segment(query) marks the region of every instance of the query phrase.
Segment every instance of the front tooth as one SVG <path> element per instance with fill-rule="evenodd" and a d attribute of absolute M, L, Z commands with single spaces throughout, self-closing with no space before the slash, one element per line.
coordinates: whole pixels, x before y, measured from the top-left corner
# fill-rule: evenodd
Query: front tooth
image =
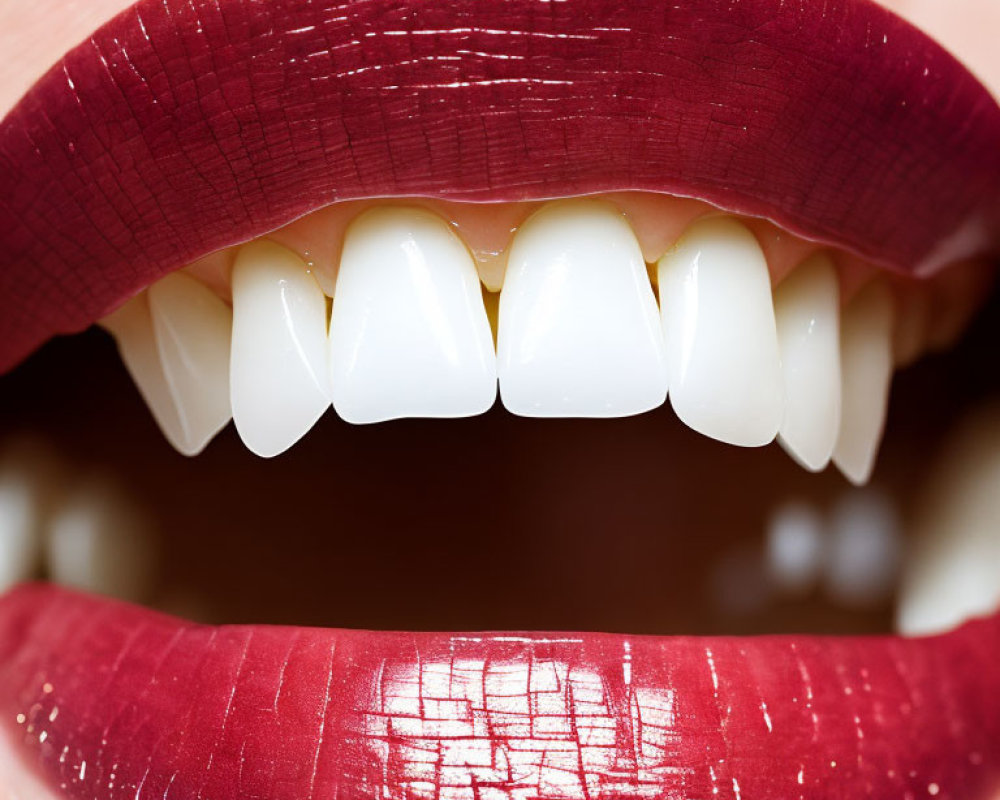
<path fill-rule="evenodd" d="M 147 293 L 143 292 L 101 321 L 101 325 L 110 331 L 115 338 L 122 360 L 156 422 L 166 438 L 174 448 L 183 453 L 188 449 L 188 441 L 171 391 L 164 374 L 150 310 Z"/>
<path fill-rule="evenodd" d="M 498 367 L 501 397 L 506 408 L 519 415 L 544 417 L 559 416 L 614 417 L 640 413 L 663 404 L 667 389 L 664 348 L 658 325 L 656 304 L 638 242 L 624 217 L 610 204 L 589 199 L 551 203 L 528 219 L 516 233 L 509 251 L 507 271 L 499 302 Z"/>
<path fill-rule="evenodd" d="M 182 273 L 174 272 L 159 281 L 148 289 L 149 305 L 163 373 L 177 412 L 183 438 L 181 452 L 187 455 L 196 455 L 231 418 L 229 383 L 229 362 L 232 327 L 232 311 L 218 296 L 198 281 Z"/>
<path fill-rule="evenodd" d="M 740 446 L 762 446 L 774 440 L 784 415 L 784 398 L 777 334 L 767 264 L 757 240 L 741 223 L 722 217 L 696 222 L 658 263 L 662 323 L 666 345 L 671 402 L 678 417 L 690 427 L 710 437 Z"/>
<path fill-rule="evenodd" d="M 883 431 L 887 408 L 892 366 L 892 299 L 887 287 L 881 281 L 877 281 L 860 293 L 843 312 L 841 329 L 842 379 L 842 422 L 832 460 L 853 484 L 861 485 L 867 482 L 873 469 Z"/>
<path fill-rule="evenodd" d="M 796 269 L 775 291 L 774 302 L 785 394 L 785 415 L 779 434 L 779 442 L 792 457 L 807 469 L 818 471 L 826 467 L 832 455 L 840 427 L 841 377 L 838 280 L 834 265 L 826 254 L 817 254 Z"/>
<path fill-rule="evenodd" d="M 365 213 L 352 223 L 345 238 L 336 285 L 330 329 L 330 368 L 333 406 L 342 418 L 353 423 L 369 423 L 404 417 L 461 417 L 483 413 L 494 404 L 496 393 L 496 359 L 476 268 L 469 251 L 443 219 L 423 209 L 383 207 Z"/>
<path fill-rule="evenodd" d="M 329 405 L 326 347 L 326 300 L 319 286 L 299 257 L 282 246 L 265 240 L 244 246 L 237 255 L 232 277 L 233 323 L 230 374 L 232 411 L 236 428 L 247 447 L 257 455 L 269 457 L 279 454 L 295 443 L 313 426 Z"/>

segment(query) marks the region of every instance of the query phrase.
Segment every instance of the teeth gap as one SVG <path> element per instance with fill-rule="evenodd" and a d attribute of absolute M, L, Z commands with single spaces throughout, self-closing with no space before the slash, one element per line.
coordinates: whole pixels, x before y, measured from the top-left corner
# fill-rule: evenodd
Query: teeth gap
<path fill-rule="evenodd" d="M 973 264 L 954 282 L 890 280 L 869 264 L 792 237 L 764 221 L 738 219 L 691 200 L 627 193 L 594 198 L 488 206 L 414 200 L 337 203 L 258 241 L 209 256 L 158 282 L 102 322 L 118 340 L 123 359 L 166 436 L 182 454 L 197 454 L 232 416 L 247 447 L 264 457 L 279 454 L 307 432 L 330 404 L 349 422 L 372 422 L 407 416 L 453 417 L 480 414 L 492 405 L 498 388 L 507 409 L 527 416 L 624 416 L 654 409 L 668 398 L 681 420 L 707 436 L 738 445 L 759 447 L 776 439 L 805 469 L 822 470 L 832 459 L 852 482 L 864 483 L 870 475 L 881 436 L 893 363 L 908 363 L 929 347 L 939 348 L 958 334 L 982 290 L 984 270 Z"/>

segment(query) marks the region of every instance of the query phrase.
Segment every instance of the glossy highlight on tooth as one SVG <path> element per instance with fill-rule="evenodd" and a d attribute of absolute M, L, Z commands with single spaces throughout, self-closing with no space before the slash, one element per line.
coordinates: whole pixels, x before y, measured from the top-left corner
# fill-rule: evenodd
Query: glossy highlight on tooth
<path fill-rule="evenodd" d="M 886 419 L 889 390 L 892 374 L 892 349 L 893 300 L 886 286 L 878 282 L 868 287 L 848 305 L 844 313 L 841 337 L 842 363 L 842 421 L 832 460 L 855 485 L 867 482 L 873 470 Z"/>
<path fill-rule="evenodd" d="M 158 282 L 102 322 L 116 336 L 123 359 L 167 437 L 183 454 L 198 453 L 232 411 L 238 432 L 250 450 L 267 458 L 283 452 L 304 436 L 330 405 L 348 423 L 373 423 L 404 417 L 460 417 L 481 414 L 494 405 L 498 381 L 502 404 L 514 414 L 537 417 L 621 417 L 653 410 L 668 396 L 681 421 L 704 435 L 741 446 L 760 447 L 775 439 L 807 470 L 822 471 L 832 458 L 853 483 L 868 481 L 880 443 L 894 358 L 911 358 L 935 341 L 935 321 L 969 313 L 939 298 L 967 296 L 948 287 L 949 273 L 926 282 L 889 280 L 871 265 L 831 251 L 816 251 L 786 236 L 781 243 L 760 227 L 680 199 L 670 203 L 641 196 L 605 196 L 529 204 L 529 209 L 497 207 L 497 225 L 477 226 L 462 206 L 421 201 L 351 204 L 297 223 L 281 234 L 225 251 Z M 939 306 L 932 318 L 913 302 L 922 292 Z"/>
<path fill-rule="evenodd" d="M 774 302 L 785 398 L 785 412 L 779 434 L 779 441 L 786 451 L 808 470 L 817 471 L 824 469 L 831 459 L 840 429 L 842 392 L 840 340 L 840 311 L 839 286 L 835 267 L 827 255 L 819 254 L 806 261 L 775 290 Z"/>
<path fill-rule="evenodd" d="M 738 222 L 724 218 L 713 218 L 695 223 L 657 263 L 662 321 L 667 352 L 670 398 L 674 410 L 686 424 L 709 437 L 740 446 L 762 446 L 774 440 L 784 416 L 785 397 L 781 377 L 781 361 L 767 264 L 756 238 Z"/>
<path fill-rule="evenodd" d="M 576 0 L 558 4 L 398 1 L 389 14 L 377 3 L 275 2 L 251 5 L 234 0 L 141 0 L 65 56 L 0 123 L 0 264 L 0 369 L 7 370 L 53 333 L 79 331 L 167 272 L 224 247 L 250 240 L 338 199 L 411 195 L 482 201 L 539 199 L 620 190 L 641 190 L 700 198 L 720 209 L 774 221 L 791 232 L 854 253 L 899 272 L 928 274 L 952 261 L 997 250 L 1000 225 L 1000 108 L 969 72 L 924 34 L 868 0 L 831 0 L 822 4 L 716 0 L 622 4 L 616 0 Z M 248 151 L 242 136 L 251 129 L 262 145 Z M 855 131 L 850 149 L 843 147 L 843 130 Z"/>
<path fill-rule="evenodd" d="M 662 405 L 668 392 L 665 350 L 657 318 L 657 307 L 640 248 L 625 218 L 613 206 L 592 200 L 552 202 L 520 226 L 509 249 L 507 270 L 500 297 L 497 341 L 500 393 L 505 407 L 514 414 L 539 417 L 610 417 L 634 415 Z"/>
<path fill-rule="evenodd" d="M 496 398 L 496 357 L 477 272 L 468 249 L 443 219 L 421 209 L 384 207 L 363 213 L 348 229 L 337 275 L 329 336 L 330 380 L 334 408 L 343 419 L 354 423 L 377 422 L 403 417 L 463 417 L 486 412 Z"/>
<path fill-rule="evenodd" d="M 292 445 L 308 431 L 329 405 L 329 381 L 326 354 L 327 315 L 325 296 L 304 263 L 296 254 L 272 242 L 260 241 L 241 248 L 232 270 L 233 324 L 230 384 L 234 424 L 247 447 L 264 458 L 278 455 Z"/>

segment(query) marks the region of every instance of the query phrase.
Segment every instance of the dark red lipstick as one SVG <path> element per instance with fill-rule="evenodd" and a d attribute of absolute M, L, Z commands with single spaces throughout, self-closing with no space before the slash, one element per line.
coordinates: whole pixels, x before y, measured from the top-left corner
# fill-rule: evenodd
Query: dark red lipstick
<path fill-rule="evenodd" d="M 896 270 L 925 274 L 953 260 L 997 249 L 1000 218 L 1000 108 L 966 70 L 922 33 L 866 0 L 790 3 L 761 0 L 633 3 L 621 0 L 390 2 L 143 0 L 93 34 L 52 69 L 0 124 L 0 371 L 8 369 L 53 333 L 78 331 L 159 276 L 216 249 L 254 237 L 338 199 L 388 195 L 425 195 L 476 201 L 528 199 L 628 188 L 698 197 L 731 211 L 769 218 L 796 233 L 844 248 Z"/>
<path fill-rule="evenodd" d="M 721 797 L 774 800 L 858 797 L 990 800 L 1000 788 L 1000 695 L 996 659 L 1000 649 L 1000 617 L 984 620 L 932 639 L 670 638 L 591 634 L 424 634 L 257 627 L 204 628 L 138 608 L 35 585 L 0 597 L 0 713 L 24 761 L 67 798 L 97 800 L 315 800 L 319 798 L 553 798 L 583 800 L 619 798 Z"/>

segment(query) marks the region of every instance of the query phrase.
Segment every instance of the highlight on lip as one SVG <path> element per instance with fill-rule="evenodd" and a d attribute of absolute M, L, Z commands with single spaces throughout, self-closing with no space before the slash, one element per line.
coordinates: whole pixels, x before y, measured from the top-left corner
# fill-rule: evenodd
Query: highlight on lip
<path fill-rule="evenodd" d="M 0 412 L 0 800 L 318 800 L 329 796 L 421 800 L 586 800 L 645 797 L 994 799 L 1000 795 L 1000 696 L 994 664 L 1000 645 L 995 410 L 985 408 L 1000 231 L 1000 105 L 934 41 L 867 0 L 790 4 L 768 0 L 506 2 L 139 0 L 68 53 L 0 121 L 0 364 L 6 372 L 51 336 L 97 323 L 107 329 L 51 344 L 4 380 Z M 165 449 L 113 363 L 114 345 L 163 435 L 185 460 Z M 394 629 L 537 628 L 535 633 L 391 633 Z M 980 411 L 957 437 L 953 395 Z M 197 624 L 183 619 L 290 622 L 297 627 Z M 594 630 L 727 634 L 700 637 L 598 633 Z M 37 432 L 43 410 L 55 408 L 54 434 Z M 950 348 L 968 327 L 973 336 L 948 357 L 922 359 Z M 904 391 L 888 411 L 895 372 Z"/>
<path fill-rule="evenodd" d="M 783 637 L 752 640 L 636 637 L 593 634 L 409 634 L 271 628 L 194 626 L 147 611 L 43 587 L 24 587 L 0 600 L 0 675 L 12 690 L 0 704 L 27 750 L 67 796 L 266 797 L 281 800 L 339 795 L 474 798 L 486 788 L 497 797 L 670 796 L 676 792 L 772 798 L 824 790 L 832 782 L 880 797 L 906 793 L 946 797 L 986 797 L 996 785 L 997 698 L 989 675 L 997 644 L 997 619 L 973 623 L 939 639 L 825 640 Z M 113 721 L 107 728 L 87 711 L 92 702 L 111 704 Z M 58 638 L 74 627 L 72 654 L 59 654 Z M 904 739 L 906 748 L 884 748 L 885 737 Z M 137 763 L 129 753 L 137 746 L 149 755 Z M 787 753 L 787 759 L 762 758 L 762 751 Z"/>

